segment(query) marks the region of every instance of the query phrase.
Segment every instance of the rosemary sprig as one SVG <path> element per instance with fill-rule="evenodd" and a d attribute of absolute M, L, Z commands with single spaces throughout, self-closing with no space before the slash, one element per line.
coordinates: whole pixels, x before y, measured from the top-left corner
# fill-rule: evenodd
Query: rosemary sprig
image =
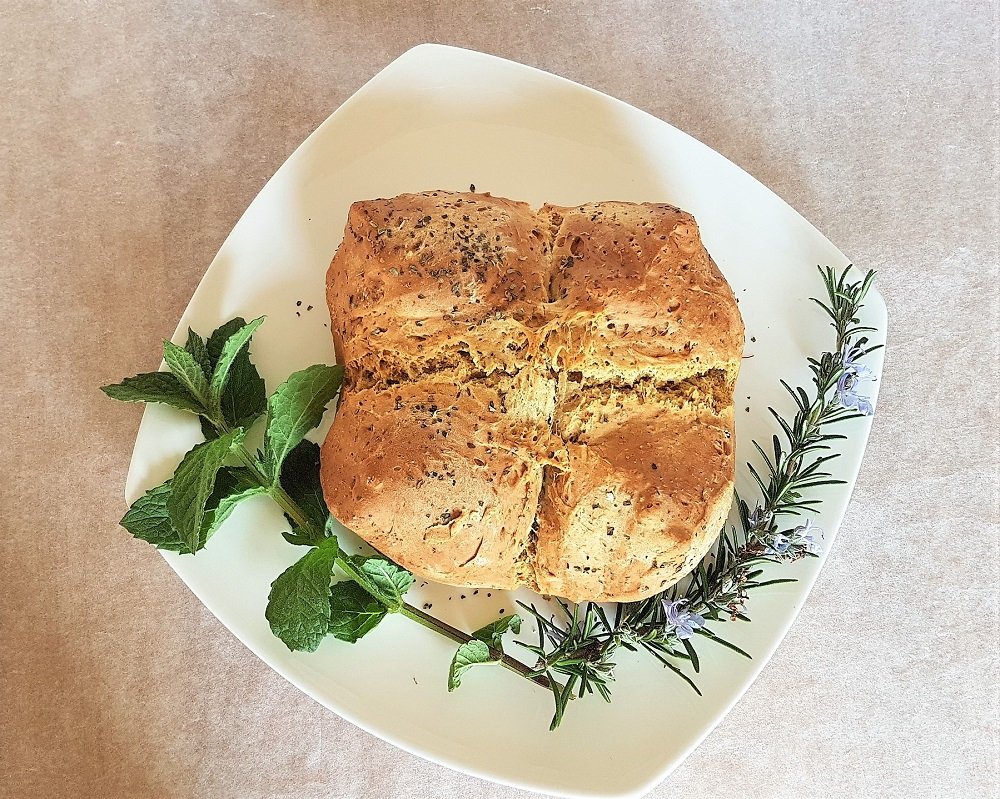
<path fill-rule="evenodd" d="M 699 563 L 688 579 L 660 594 L 641 601 L 616 605 L 613 622 L 604 608 L 594 602 L 573 606 L 557 600 L 559 617 L 548 616 L 533 605 L 521 605 L 538 623 L 538 645 L 520 644 L 537 658 L 534 673 L 548 677 L 556 706 L 550 728 L 560 725 L 570 699 L 595 692 L 610 702 L 617 649 L 646 651 L 700 694 L 696 684 L 680 667 L 687 660 L 696 674 L 701 669 L 695 642 L 705 638 L 747 657 L 751 656 L 707 626 L 707 622 L 750 621 L 746 608 L 749 591 L 795 580 L 791 578 L 767 578 L 765 566 L 818 555 L 820 530 L 809 520 L 793 526 L 779 524 L 779 519 L 817 512 L 821 499 L 808 494 L 814 488 L 843 483 L 824 468 L 840 453 L 831 452 L 831 443 L 846 436 L 828 431 L 831 425 L 872 413 L 871 403 L 857 394 L 857 381 L 871 373 L 856 361 L 876 349 L 863 334 L 873 329 L 860 324 L 859 313 L 875 274 L 869 271 L 860 282 L 847 282 L 849 266 L 838 276 L 831 268 L 820 268 L 828 301 L 813 300 L 828 314 L 836 333 L 836 349 L 808 360 L 812 376 L 811 392 L 781 381 L 796 405 L 791 422 L 769 407 L 782 433 L 772 436 L 770 453 L 753 441 L 763 467 L 747 466 L 761 494 L 752 511 L 745 500 L 737 496 L 740 526 L 724 529 L 714 550 Z"/>

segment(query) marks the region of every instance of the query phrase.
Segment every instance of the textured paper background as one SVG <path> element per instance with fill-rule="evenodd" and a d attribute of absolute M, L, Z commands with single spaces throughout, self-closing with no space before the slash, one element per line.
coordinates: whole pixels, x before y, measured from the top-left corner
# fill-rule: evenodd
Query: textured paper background
<path fill-rule="evenodd" d="M 169 335 L 208 262 L 249 201 L 295 146 L 364 81 L 406 48 L 426 40 L 468 46 L 546 69 L 609 92 L 686 130 L 754 174 L 809 218 L 863 268 L 876 268 L 890 314 L 890 342 L 874 433 L 852 504 L 825 572 L 797 624 L 744 701 L 653 797 L 994 797 L 998 795 L 998 359 L 1000 355 L 997 4 L 993 3 L 874 3 L 438 2 L 30 2 L 15 0 L 0 13 L 0 447 L 4 465 L 0 493 L 0 797 L 527 797 L 419 760 L 359 731 L 299 693 L 254 658 L 194 600 L 159 556 L 115 527 L 123 509 L 121 489 L 139 413 L 101 398 L 96 386 L 157 365 L 159 341 Z"/>

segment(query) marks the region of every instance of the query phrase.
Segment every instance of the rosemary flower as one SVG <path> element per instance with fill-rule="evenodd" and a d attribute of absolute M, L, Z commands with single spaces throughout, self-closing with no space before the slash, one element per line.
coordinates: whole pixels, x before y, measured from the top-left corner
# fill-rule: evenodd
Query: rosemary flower
<path fill-rule="evenodd" d="M 837 398 L 842 406 L 849 409 L 855 409 L 860 413 L 867 416 L 873 415 L 874 409 L 868 397 L 859 395 L 857 391 L 857 383 L 864 378 L 872 378 L 872 371 L 865 365 L 858 363 L 856 359 L 861 356 L 861 348 L 856 346 L 852 347 L 845 345 L 842 355 L 843 372 L 837 382 L 836 389 Z"/>
<path fill-rule="evenodd" d="M 663 599 L 662 603 L 666 616 L 666 623 L 675 633 L 679 639 L 689 639 L 694 633 L 695 629 L 704 627 L 705 621 L 702 616 L 683 609 L 687 604 L 687 600 L 682 599 L 676 600 Z"/>
<path fill-rule="evenodd" d="M 778 555 L 783 555 L 787 553 L 792 543 L 791 539 L 786 535 L 777 532 L 773 537 L 767 550 L 767 554 Z"/>
<path fill-rule="evenodd" d="M 749 529 L 763 531 L 768 527 L 772 519 L 773 514 L 758 504 L 748 516 L 747 520 Z"/>
<path fill-rule="evenodd" d="M 791 543 L 797 547 L 801 547 L 804 551 L 814 555 L 819 555 L 822 551 L 822 547 L 817 539 L 822 537 L 823 533 L 822 529 L 815 525 L 812 521 L 807 519 L 804 524 L 797 527 L 792 531 L 792 536 Z"/>

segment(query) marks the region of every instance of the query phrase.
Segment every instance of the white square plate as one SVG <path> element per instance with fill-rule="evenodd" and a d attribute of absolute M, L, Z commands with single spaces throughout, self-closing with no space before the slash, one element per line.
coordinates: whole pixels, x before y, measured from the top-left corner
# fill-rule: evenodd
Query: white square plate
<path fill-rule="evenodd" d="M 816 265 L 846 266 L 846 257 L 782 200 L 722 156 L 669 125 L 615 99 L 549 74 L 484 54 L 425 44 L 404 54 L 358 91 L 299 147 L 253 201 L 218 253 L 180 322 L 175 340 L 182 342 L 188 325 L 205 334 L 232 316 L 269 317 L 254 339 L 253 357 L 271 390 L 293 370 L 334 359 L 324 296 L 324 273 L 340 240 L 351 201 L 426 189 L 477 190 L 538 204 L 612 200 L 671 202 L 695 214 L 707 246 L 736 292 L 747 326 L 747 355 L 737 389 L 738 464 L 752 458 L 751 438 L 767 443 L 775 427 L 765 407 L 791 408 L 778 378 L 808 386 L 805 358 L 834 346 L 826 317 L 808 298 L 824 296 Z M 750 599 L 751 624 L 726 624 L 721 632 L 753 655 L 752 662 L 706 641 L 700 648 L 702 698 L 648 657 L 621 655 L 612 705 L 595 698 L 572 702 L 561 729 L 550 733 L 551 695 L 502 669 L 474 669 L 455 694 L 446 692 L 446 674 L 454 646 L 406 619 L 393 617 L 355 646 L 328 639 L 315 654 L 291 653 L 270 632 L 263 615 L 270 582 L 303 552 L 281 539 L 282 518 L 264 499 L 244 504 L 203 552 L 194 557 L 163 554 L 178 574 L 224 625 L 270 666 L 323 705 L 370 732 L 423 757 L 481 777 L 536 791 L 579 797 L 640 796 L 665 777 L 714 727 L 760 671 L 797 615 L 824 561 L 811 558 L 780 569 L 800 581 L 761 590 Z M 156 405 L 145 410 L 125 488 L 129 502 L 169 476 L 187 448 L 198 440 L 198 424 L 182 414 Z M 514 608 L 512 595 L 432 586 L 416 589 L 411 602 L 433 602 L 433 612 L 468 631 Z M 848 484 L 826 488 L 819 522 L 828 548 L 843 516 L 861 462 L 870 422 L 848 422 L 833 471 Z M 877 328 L 873 341 L 884 341 L 885 305 L 874 291 L 868 296 L 864 322 Z M 744 467 L 737 488 L 755 497 Z M 877 375 L 881 369 L 880 350 L 867 360 Z"/>

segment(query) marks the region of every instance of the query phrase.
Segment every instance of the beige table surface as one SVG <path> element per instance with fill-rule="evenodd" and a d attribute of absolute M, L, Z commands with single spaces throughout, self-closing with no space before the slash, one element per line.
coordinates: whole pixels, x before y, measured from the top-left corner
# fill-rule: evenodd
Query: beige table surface
<path fill-rule="evenodd" d="M 488 2 L 245 2 L 14 0 L 0 8 L 0 452 L 0 795 L 14 797 L 527 797 L 420 760 L 360 731 L 301 694 L 245 650 L 190 594 L 155 551 L 121 532 L 122 485 L 140 412 L 103 399 L 96 386 L 157 365 L 159 341 L 171 333 L 203 271 L 249 201 L 299 142 L 370 76 L 414 43 L 437 40 L 498 54 L 587 83 L 679 126 L 735 161 L 788 200 L 864 268 L 876 268 L 890 314 L 890 343 L 873 437 L 849 511 L 827 566 L 797 624 L 744 700 L 652 797 L 996 797 L 998 793 L 998 270 L 998 15 L 996 3 L 826 3 Z"/>

